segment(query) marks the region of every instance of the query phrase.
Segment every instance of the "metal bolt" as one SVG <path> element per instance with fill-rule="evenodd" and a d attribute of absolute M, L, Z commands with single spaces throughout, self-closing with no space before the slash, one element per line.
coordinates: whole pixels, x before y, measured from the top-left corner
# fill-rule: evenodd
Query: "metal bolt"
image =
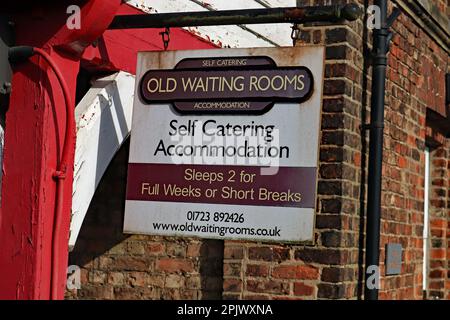
<path fill-rule="evenodd" d="M 352 21 L 356 20 L 363 14 L 363 10 L 362 9 L 359 5 L 352 3 L 344 6 L 342 13 L 343 18 L 348 19 L 346 20 Z"/>

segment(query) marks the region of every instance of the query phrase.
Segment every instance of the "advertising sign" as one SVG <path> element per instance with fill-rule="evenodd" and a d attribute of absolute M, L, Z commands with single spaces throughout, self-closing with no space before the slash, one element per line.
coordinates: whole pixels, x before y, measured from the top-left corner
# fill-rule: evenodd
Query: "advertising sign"
<path fill-rule="evenodd" d="M 317 170 L 324 57 L 324 47 L 230 49 L 152 52 L 139 53 L 133 114 L 125 214 L 124 232 L 171 236 L 192 236 L 221 239 L 246 239 L 281 242 L 312 241 L 317 183 Z"/>

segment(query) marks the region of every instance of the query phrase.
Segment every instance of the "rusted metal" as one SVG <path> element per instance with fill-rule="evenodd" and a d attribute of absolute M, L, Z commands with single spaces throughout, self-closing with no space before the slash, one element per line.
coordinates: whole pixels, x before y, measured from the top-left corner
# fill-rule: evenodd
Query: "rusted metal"
<path fill-rule="evenodd" d="M 355 3 L 343 5 L 321 6 L 297 7 L 235 10 L 213 11 L 207 11 L 183 13 L 171 13 L 140 15 L 120 15 L 115 17 L 108 29 L 158 28 L 171 27 L 208 26 L 219 25 L 263 24 L 272 23 L 293 23 L 300 24 L 310 22 L 328 22 L 353 21 L 359 18 L 362 14 L 362 9 Z"/>

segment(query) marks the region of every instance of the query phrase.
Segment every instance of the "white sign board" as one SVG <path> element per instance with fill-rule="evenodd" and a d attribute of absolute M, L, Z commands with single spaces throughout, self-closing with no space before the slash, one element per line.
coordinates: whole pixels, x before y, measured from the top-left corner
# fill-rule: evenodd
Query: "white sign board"
<path fill-rule="evenodd" d="M 314 217 L 316 198 L 318 152 L 324 60 L 324 47 L 309 47 L 230 49 L 154 52 L 139 53 L 133 114 L 124 227 L 124 233 L 183 236 L 223 239 L 247 239 L 280 242 L 296 242 L 313 240 Z"/>

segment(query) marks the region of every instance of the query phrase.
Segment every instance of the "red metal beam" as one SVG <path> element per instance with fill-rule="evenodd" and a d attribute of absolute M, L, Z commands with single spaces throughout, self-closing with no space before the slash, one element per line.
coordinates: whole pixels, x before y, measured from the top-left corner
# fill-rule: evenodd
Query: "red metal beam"
<path fill-rule="evenodd" d="M 135 74 L 137 59 L 137 51 L 159 51 L 164 50 L 162 39 L 160 33 L 165 29 L 134 29 L 132 30 L 106 30 L 96 43 L 96 45 L 87 47 L 82 57 L 82 63 L 84 68 L 100 71 L 115 71 L 120 70 Z M 209 49 L 218 47 L 211 42 L 180 28 L 172 28 L 170 31 L 170 42 L 167 50 L 200 49 Z M 137 9 L 128 5 L 122 5 L 117 12 L 117 15 L 123 15 L 146 14 Z"/>
<path fill-rule="evenodd" d="M 56 184 L 53 175 L 60 159 L 65 128 L 65 103 L 61 88 L 54 74 L 45 62 L 36 57 L 14 68 L 9 110 L 6 117 L 5 141 L 0 222 L 0 242 L 2 246 L 2 253 L 0 257 L 0 299 L 48 299 L 50 295 L 52 233 L 55 209 Z M 120 4 L 121 0 L 91 0 L 81 8 L 82 29 L 75 32 L 67 29 L 66 24 L 68 3 L 62 2 L 43 5 L 26 12 L 20 11 L 13 16 L 16 26 L 16 39 L 18 44 L 45 48 L 64 75 L 71 94 L 74 100 L 76 87 L 76 79 L 79 69 L 79 57 L 88 42 L 100 36 L 109 24 Z M 59 269 L 57 298 L 64 298 L 64 293 L 68 252 L 67 246 L 71 207 L 74 145 L 68 159 L 70 163 L 63 198 L 63 215 L 61 219 L 61 234 L 57 240 L 61 245 L 57 254 Z M 110 5 L 107 11 L 105 7 L 106 2 Z"/>
<path fill-rule="evenodd" d="M 56 185 L 53 175 L 60 159 L 65 128 L 64 98 L 59 84 L 48 64 L 38 57 L 33 57 L 29 62 L 15 66 L 9 110 L 6 117 L 6 123 L 1 206 L 0 211 L 0 299 L 48 299 L 50 295 L 52 231 L 55 208 Z M 97 70 L 123 70 L 134 73 L 136 65 L 136 52 L 144 50 L 162 50 L 162 44 L 158 30 L 112 30 L 104 32 L 116 13 L 125 14 L 136 14 L 141 12 L 125 4 L 121 4 L 121 0 L 76 1 L 82 8 L 82 30 L 67 30 L 65 23 L 67 18 L 66 7 L 74 1 L 60 1 L 37 5 L 31 4 L 27 10 L 13 10 L 13 17 L 16 24 L 16 35 L 17 45 L 26 45 L 45 48 L 65 76 L 72 98 L 75 97 L 77 76 L 81 60 L 83 64 Z M 59 238 L 58 267 L 58 298 L 63 299 L 68 252 L 68 236 L 71 208 L 74 151 L 72 147 L 64 194 L 63 213 L 61 221 L 62 232 Z M 173 29 L 169 49 L 199 49 L 214 48 L 214 45 L 181 29 Z M 97 39 L 101 39 L 95 47 L 90 44 Z"/>

